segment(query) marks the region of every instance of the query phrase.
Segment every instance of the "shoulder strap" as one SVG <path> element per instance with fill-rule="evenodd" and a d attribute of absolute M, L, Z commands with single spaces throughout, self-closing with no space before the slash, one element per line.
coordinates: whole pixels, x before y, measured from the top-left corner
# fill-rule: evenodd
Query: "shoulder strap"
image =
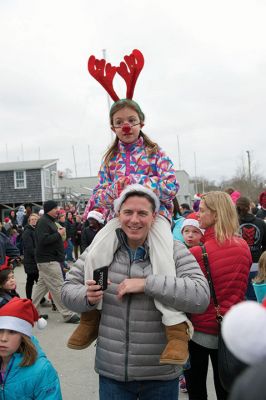
<path fill-rule="evenodd" d="M 220 313 L 220 307 L 217 299 L 213 282 L 210 269 L 208 255 L 206 251 L 206 249 L 204 245 L 200 245 L 202 252 L 203 260 L 207 275 L 207 279 L 209 284 L 211 296 L 213 299 L 214 304 L 216 312 L 216 316 L 217 322 L 221 322 L 223 318 L 221 314 Z"/>

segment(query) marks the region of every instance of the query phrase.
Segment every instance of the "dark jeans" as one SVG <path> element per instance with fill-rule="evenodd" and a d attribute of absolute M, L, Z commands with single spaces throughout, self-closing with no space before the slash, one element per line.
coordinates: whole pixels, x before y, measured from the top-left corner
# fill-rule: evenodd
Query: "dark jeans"
<path fill-rule="evenodd" d="M 74 260 L 73 255 L 73 244 L 71 240 L 72 239 L 67 239 L 67 245 L 68 243 L 66 250 L 65 248 L 66 261 L 72 261 Z"/>
<path fill-rule="evenodd" d="M 74 244 L 74 256 L 76 261 L 79 257 L 80 249 L 80 245 L 78 244 Z"/>
<path fill-rule="evenodd" d="M 191 368 L 184 371 L 184 376 L 185 374 L 187 388 L 189 396 L 189 400 L 207 400 L 207 387 L 206 383 L 208 370 L 209 358 L 210 357 L 212 363 L 214 378 L 214 383 L 217 399 L 218 400 L 226 400 L 228 395 L 228 394 L 223 388 L 220 381 L 218 373 L 218 349 L 209 349 L 205 347 L 199 345 L 190 340 L 189 345 L 190 360 Z"/>
<path fill-rule="evenodd" d="M 101 376 L 99 376 L 99 388 L 100 400 L 146 400 L 178 400 L 179 386 L 178 379 L 163 381 L 155 380 L 147 381 L 142 381 L 121 382 Z"/>
<path fill-rule="evenodd" d="M 34 282 L 37 283 L 39 276 L 38 270 L 37 272 L 33 273 L 27 273 L 26 285 L 25 289 L 26 293 L 26 297 L 29 299 L 33 298 L 32 297 L 32 293 Z"/>

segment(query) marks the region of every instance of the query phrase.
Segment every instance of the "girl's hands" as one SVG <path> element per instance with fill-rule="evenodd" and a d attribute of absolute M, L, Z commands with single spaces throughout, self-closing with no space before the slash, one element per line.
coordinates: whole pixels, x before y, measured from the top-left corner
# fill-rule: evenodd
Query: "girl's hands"
<path fill-rule="evenodd" d="M 123 190 L 129 185 L 130 185 L 133 183 L 131 177 L 129 176 L 120 176 L 116 181 L 114 185 L 114 193 L 115 197 L 113 198 L 118 198 Z"/>

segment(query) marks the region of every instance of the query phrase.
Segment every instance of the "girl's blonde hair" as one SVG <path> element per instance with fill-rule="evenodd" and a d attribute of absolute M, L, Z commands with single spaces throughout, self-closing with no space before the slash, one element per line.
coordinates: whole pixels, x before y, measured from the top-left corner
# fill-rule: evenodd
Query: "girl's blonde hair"
<path fill-rule="evenodd" d="M 35 362 L 37 358 L 37 351 L 35 346 L 31 339 L 27 336 L 23 334 L 21 334 L 22 340 L 21 338 L 21 343 L 17 351 L 17 352 L 22 354 L 23 356 L 22 360 L 20 364 L 21 367 L 33 365 Z"/>
<path fill-rule="evenodd" d="M 215 222 L 214 226 L 215 234 L 217 241 L 221 243 L 228 239 L 232 239 L 234 236 L 238 236 L 239 225 L 237 213 L 235 206 L 229 194 L 219 191 L 212 191 L 202 195 L 201 199 L 205 204 L 208 209 L 212 211 L 215 215 Z"/>
<path fill-rule="evenodd" d="M 133 109 L 137 113 L 141 123 L 144 123 L 145 119 L 145 116 L 138 104 L 134 101 L 129 99 L 121 99 L 113 104 L 110 111 L 109 117 L 111 126 L 113 125 L 113 117 L 116 112 L 126 107 Z M 140 135 L 143 139 L 147 154 L 152 154 L 158 152 L 159 148 L 158 144 L 152 141 L 147 135 L 140 131 Z M 108 167 L 111 158 L 115 155 L 118 150 L 118 146 L 119 140 L 117 136 L 116 136 L 110 148 L 105 153 L 103 158 L 104 164 Z"/>
<path fill-rule="evenodd" d="M 266 251 L 264 251 L 261 255 L 258 262 L 258 273 L 254 278 L 252 281 L 255 283 L 264 283 L 262 282 L 266 281 Z"/>

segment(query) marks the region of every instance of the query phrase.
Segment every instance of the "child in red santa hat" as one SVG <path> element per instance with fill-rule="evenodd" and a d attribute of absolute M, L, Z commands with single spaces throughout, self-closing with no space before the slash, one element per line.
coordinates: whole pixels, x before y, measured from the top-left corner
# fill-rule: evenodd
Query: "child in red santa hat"
<path fill-rule="evenodd" d="M 204 229 L 200 229 L 198 218 L 197 220 L 197 215 L 193 213 L 189 215 L 189 218 L 185 219 L 181 227 L 181 232 L 183 236 L 186 246 L 189 248 L 200 245 L 201 243 L 202 238 L 204 234 Z"/>
<path fill-rule="evenodd" d="M 1 398 L 12 400 L 23 399 L 54 400 L 58 400 L 62 399 L 59 379 L 56 371 L 41 349 L 36 338 L 32 337 L 32 329 L 36 321 L 39 328 L 45 327 L 46 321 L 39 317 L 37 310 L 29 299 L 13 298 L 11 301 L 0 309 L 0 362 L 1 368 L 0 372 Z"/>

